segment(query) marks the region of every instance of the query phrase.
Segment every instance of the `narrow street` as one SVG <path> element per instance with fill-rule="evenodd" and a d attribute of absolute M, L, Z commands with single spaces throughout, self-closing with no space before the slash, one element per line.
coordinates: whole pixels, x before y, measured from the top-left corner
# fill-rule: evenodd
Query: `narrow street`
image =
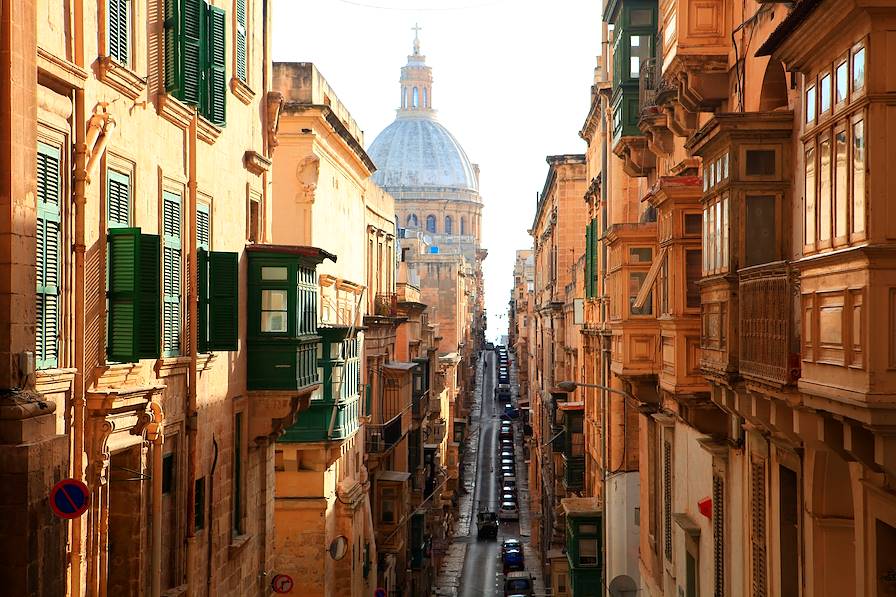
<path fill-rule="evenodd" d="M 518 484 L 517 497 L 520 513 L 519 521 L 501 521 L 497 540 L 477 540 L 476 513 L 482 510 L 497 511 L 500 505 L 499 496 L 501 481 L 498 453 L 501 404 L 494 399 L 497 357 L 494 352 L 485 351 L 481 367 L 482 372 L 476 395 L 477 404 L 472 411 L 470 428 L 480 435 L 467 443 L 471 450 L 464 474 L 475 478 L 475 484 L 465 479 L 465 486 L 472 489 L 472 500 L 461 500 L 460 518 L 469 521 L 469 525 L 460 525 L 453 542 L 454 551 L 463 550 L 463 567 L 444 569 L 437 582 L 436 595 L 456 595 L 462 597 L 503 596 L 503 576 L 501 558 L 501 543 L 506 539 L 519 539 L 524 545 L 526 568 L 535 578 L 535 595 L 544 595 L 544 590 L 537 555 L 527 543 L 529 538 L 528 484 L 523 448 L 522 424 L 514 422 L 514 450 Z M 513 388 L 513 404 L 517 405 L 516 363 L 511 362 L 511 384 Z"/>

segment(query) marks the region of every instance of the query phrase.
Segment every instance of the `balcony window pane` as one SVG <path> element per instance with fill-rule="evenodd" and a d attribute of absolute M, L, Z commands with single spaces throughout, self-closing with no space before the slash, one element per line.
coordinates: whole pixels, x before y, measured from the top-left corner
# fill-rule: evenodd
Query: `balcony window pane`
<path fill-rule="evenodd" d="M 815 150 L 814 146 L 808 146 L 805 151 L 805 244 L 814 244 L 816 236 L 816 187 L 815 164 Z"/>
<path fill-rule="evenodd" d="M 729 155 L 727 151 L 722 157 L 722 162 L 723 172 L 722 179 L 724 180 L 728 178 L 729 172 Z"/>
<path fill-rule="evenodd" d="M 709 187 L 711 188 L 715 186 L 715 171 L 716 163 L 711 161 L 709 168 Z"/>
<path fill-rule="evenodd" d="M 820 86 L 820 111 L 822 114 L 828 111 L 831 106 L 831 74 L 827 74 L 821 79 Z"/>
<path fill-rule="evenodd" d="M 848 91 L 848 65 L 845 60 L 836 67 L 835 76 L 835 103 L 838 104 L 846 100 Z"/>
<path fill-rule="evenodd" d="M 865 232 L 865 174 L 866 152 L 864 129 L 864 120 L 857 120 L 853 126 L 853 149 L 852 153 L 853 165 L 853 232 Z"/>
<path fill-rule="evenodd" d="M 635 301 L 646 278 L 648 272 L 632 272 L 629 276 L 629 297 L 630 311 L 631 315 L 648 315 L 652 314 L 652 291 L 649 295 L 643 306 L 639 309 L 634 306 Z"/>
<path fill-rule="evenodd" d="M 854 91 L 863 88 L 865 84 L 865 49 L 864 47 L 853 53 L 853 76 L 852 78 Z"/>
<path fill-rule="evenodd" d="M 716 202 L 714 209 L 715 213 L 714 222 L 715 226 L 714 235 L 714 249 L 715 255 L 714 259 L 716 269 L 721 269 L 724 265 L 724 264 L 721 258 L 722 250 L 722 227 L 721 206 L 721 202 Z"/>
<path fill-rule="evenodd" d="M 835 237 L 842 237 L 846 236 L 848 231 L 847 218 L 847 202 L 848 184 L 847 175 L 848 170 L 847 157 L 847 139 L 845 131 L 840 131 L 835 134 L 835 211 L 834 215 L 835 219 Z"/>
<path fill-rule="evenodd" d="M 774 176 L 776 172 L 775 155 L 775 151 L 770 149 L 747 150 L 745 157 L 746 165 L 745 172 L 747 176 Z"/>
<path fill-rule="evenodd" d="M 650 57 L 650 36 L 642 35 L 632 35 L 630 38 L 630 71 L 629 76 L 632 78 L 639 78 L 641 63 L 645 60 Z"/>
<path fill-rule="evenodd" d="M 596 524 L 580 524 L 578 528 L 580 535 L 597 535 L 598 529 Z"/>
<path fill-rule="evenodd" d="M 750 266 L 773 262 L 776 256 L 776 197 L 771 195 L 764 195 L 760 196 L 747 196 L 745 201 L 746 213 L 746 229 L 750 231 L 745 240 L 744 262 L 746 266 Z"/>
<path fill-rule="evenodd" d="M 806 103 L 805 107 L 806 111 L 806 122 L 809 123 L 814 122 L 816 115 L 816 89 L 814 85 L 807 89 L 806 94 Z"/>
<path fill-rule="evenodd" d="M 700 273 L 701 251 L 698 249 L 685 251 L 686 295 L 686 308 L 699 308 L 701 303 L 698 282 L 700 279 Z"/>
<path fill-rule="evenodd" d="M 652 263 L 652 248 L 630 248 L 630 259 L 631 263 Z"/>
<path fill-rule="evenodd" d="M 684 215 L 684 233 L 687 235 L 693 235 L 700 234 L 701 230 L 702 217 L 701 214 L 695 213 Z"/>
<path fill-rule="evenodd" d="M 825 139 L 819 143 L 819 178 L 820 182 L 819 189 L 819 226 L 818 237 L 822 242 L 831 238 L 831 163 L 831 143 L 830 139 Z"/>
<path fill-rule="evenodd" d="M 728 196 L 726 193 L 721 200 L 721 254 L 721 266 L 724 271 L 728 271 L 729 247 L 729 205 Z"/>
<path fill-rule="evenodd" d="M 579 551 L 579 566 L 596 566 L 598 563 L 598 543 L 597 539 L 579 539 L 578 543 Z"/>
<path fill-rule="evenodd" d="M 709 188 L 709 174 L 708 167 L 705 163 L 704 165 L 703 174 L 703 191 L 706 192 Z"/>
<path fill-rule="evenodd" d="M 652 23 L 652 9 L 632 9 L 630 15 L 629 24 L 633 27 L 639 27 L 650 26 Z"/>
<path fill-rule="evenodd" d="M 277 281 L 286 281 L 288 278 L 288 268 L 284 267 L 261 267 L 261 274 L 262 280 Z"/>
<path fill-rule="evenodd" d="M 708 211 L 709 219 L 708 226 L 708 237 L 706 245 L 708 256 L 708 272 L 714 272 L 717 266 L 715 257 L 716 255 L 715 240 L 715 218 L 716 214 L 715 205 L 710 205 Z"/>
<path fill-rule="evenodd" d="M 709 220 L 708 211 L 705 207 L 703 213 L 702 247 L 704 248 L 703 255 L 703 267 L 704 273 L 708 273 L 711 268 L 709 262 L 709 256 L 711 252 L 708 248 L 709 246 L 709 236 L 708 232 L 709 228 Z"/>
<path fill-rule="evenodd" d="M 261 331 L 267 333 L 283 333 L 287 332 L 287 312 L 288 294 L 286 290 L 262 290 Z"/>

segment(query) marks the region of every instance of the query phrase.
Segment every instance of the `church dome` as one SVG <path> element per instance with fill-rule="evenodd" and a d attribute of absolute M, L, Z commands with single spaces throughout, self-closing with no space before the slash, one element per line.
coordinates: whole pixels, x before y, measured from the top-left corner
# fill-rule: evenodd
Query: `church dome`
<path fill-rule="evenodd" d="M 478 191 L 478 185 L 474 168 L 460 144 L 448 130 L 433 118 L 429 110 L 419 113 L 399 113 L 398 118 L 378 135 L 367 151 L 377 168 L 372 180 L 386 190 L 418 188 L 445 188 Z"/>

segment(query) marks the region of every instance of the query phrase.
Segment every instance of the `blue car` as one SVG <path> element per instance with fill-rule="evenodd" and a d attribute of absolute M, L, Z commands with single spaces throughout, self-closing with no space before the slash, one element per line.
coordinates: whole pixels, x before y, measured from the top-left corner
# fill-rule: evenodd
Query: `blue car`
<path fill-rule="evenodd" d="M 503 572 L 506 576 L 509 572 L 525 570 L 525 565 L 523 553 L 521 550 L 509 550 L 504 552 L 502 556 Z"/>

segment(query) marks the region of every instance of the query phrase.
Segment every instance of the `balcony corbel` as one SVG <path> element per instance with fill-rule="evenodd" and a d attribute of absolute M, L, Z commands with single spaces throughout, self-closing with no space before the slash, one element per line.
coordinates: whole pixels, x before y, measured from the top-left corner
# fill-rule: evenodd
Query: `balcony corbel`
<path fill-rule="evenodd" d="M 613 153 L 618 157 L 623 160 L 623 169 L 628 176 L 637 178 L 647 176 L 650 170 L 654 169 L 656 164 L 655 156 L 648 148 L 647 139 L 643 136 L 639 135 L 621 136 L 613 147 Z"/>

